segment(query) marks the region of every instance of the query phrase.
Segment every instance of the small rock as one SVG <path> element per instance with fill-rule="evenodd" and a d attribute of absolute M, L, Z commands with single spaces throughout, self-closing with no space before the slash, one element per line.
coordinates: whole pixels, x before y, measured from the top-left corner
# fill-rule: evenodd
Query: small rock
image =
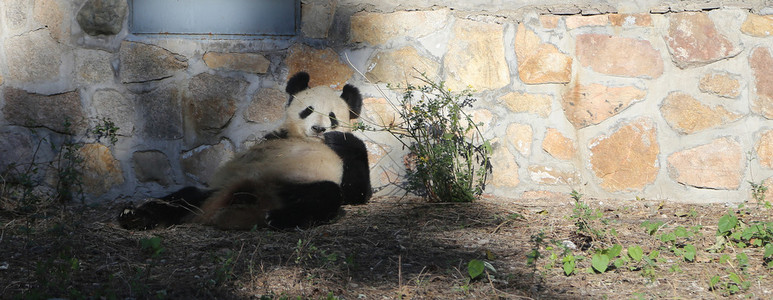
<path fill-rule="evenodd" d="M 574 242 L 567 240 L 565 240 L 561 242 L 563 246 L 569 249 L 576 250 L 577 248 L 576 244 L 572 243 Z"/>

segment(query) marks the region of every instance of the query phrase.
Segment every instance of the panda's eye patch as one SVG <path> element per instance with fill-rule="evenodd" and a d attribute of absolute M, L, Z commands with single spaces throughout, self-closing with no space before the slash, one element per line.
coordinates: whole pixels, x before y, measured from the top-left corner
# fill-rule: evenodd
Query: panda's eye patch
<path fill-rule="evenodd" d="M 309 106 L 304 109 L 304 110 L 299 113 L 299 117 L 302 119 L 304 119 L 306 118 L 313 113 L 314 109 L 312 106 Z"/>
<path fill-rule="evenodd" d="M 339 123 L 336 117 L 335 113 L 331 112 L 330 114 L 329 112 L 329 116 L 331 123 L 331 128 L 337 128 L 337 127 Z"/>

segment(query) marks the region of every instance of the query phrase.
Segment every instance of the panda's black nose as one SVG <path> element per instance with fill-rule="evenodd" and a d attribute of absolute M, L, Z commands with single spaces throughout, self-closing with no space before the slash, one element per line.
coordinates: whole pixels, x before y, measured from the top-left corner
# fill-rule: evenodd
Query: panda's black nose
<path fill-rule="evenodd" d="M 312 125 L 312 130 L 316 133 L 322 133 L 326 131 L 326 128 L 321 126 L 315 125 L 313 127 Z"/>

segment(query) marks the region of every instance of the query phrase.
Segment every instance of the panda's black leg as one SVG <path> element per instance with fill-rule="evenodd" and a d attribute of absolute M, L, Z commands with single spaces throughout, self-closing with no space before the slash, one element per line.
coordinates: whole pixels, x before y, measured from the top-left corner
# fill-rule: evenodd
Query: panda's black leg
<path fill-rule="evenodd" d="M 343 160 L 343 174 L 341 186 L 343 197 L 343 204 L 364 204 L 370 199 L 372 192 L 369 175 L 370 171 L 368 160 L 367 151 L 365 145 L 361 140 L 350 133 L 336 132 L 330 132 L 325 134 L 325 143 Z"/>
<path fill-rule="evenodd" d="M 307 227 L 327 222 L 336 217 L 340 208 L 342 199 L 341 190 L 339 186 L 333 182 L 325 181 L 303 184 L 283 184 L 279 189 L 279 196 L 282 202 L 281 208 L 272 210 L 268 213 L 267 220 L 268 225 L 275 228 L 282 229 L 298 227 Z"/>
<path fill-rule="evenodd" d="M 197 212 L 202 203 L 215 191 L 211 190 L 204 190 L 194 187 L 186 187 L 173 193 L 158 199 L 151 199 L 135 208 L 129 207 L 124 209 L 118 217 L 118 221 L 121 226 L 126 229 L 139 230 L 145 230 L 154 228 L 160 225 L 167 226 L 176 224 L 180 224 L 190 215 Z"/>

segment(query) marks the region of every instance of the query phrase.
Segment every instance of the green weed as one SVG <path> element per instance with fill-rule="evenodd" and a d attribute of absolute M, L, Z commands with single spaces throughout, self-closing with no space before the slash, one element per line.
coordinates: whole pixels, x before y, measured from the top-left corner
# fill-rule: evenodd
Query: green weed
<path fill-rule="evenodd" d="M 489 157 L 493 148 L 488 140 L 484 139 L 479 127 L 483 123 L 475 123 L 470 115 L 466 112 L 476 100 L 469 89 L 454 93 L 441 82 L 434 82 L 424 74 L 421 78 L 425 85 L 419 86 L 408 85 L 402 92 L 402 96 L 395 108 L 402 122 L 390 124 L 384 127 L 375 129 L 361 122 L 355 125 L 355 129 L 387 131 L 399 141 L 410 153 L 406 158 L 406 176 L 405 189 L 409 192 L 424 197 L 432 202 L 471 202 L 481 195 L 485 188 L 487 177 L 492 168 Z"/>

